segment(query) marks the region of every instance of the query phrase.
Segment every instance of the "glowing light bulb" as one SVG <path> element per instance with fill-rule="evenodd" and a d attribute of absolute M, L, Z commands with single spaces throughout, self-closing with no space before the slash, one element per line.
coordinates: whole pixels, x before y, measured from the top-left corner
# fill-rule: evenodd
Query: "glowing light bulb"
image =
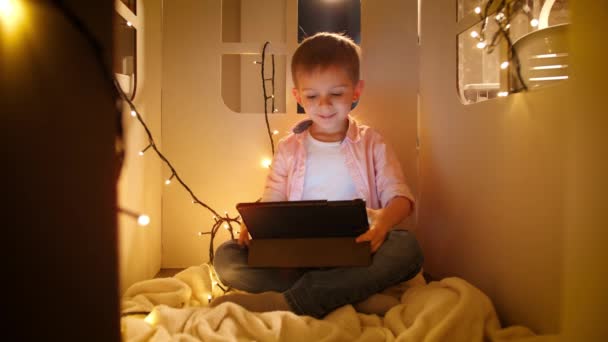
<path fill-rule="evenodd" d="M 265 159 L 262 160 L 261 165 L 265 168 L 269 168 L 272 162 L 270 159 L 265 158 Z"/>
<path fill-rule="evenodd" d="M 126 24 L 128 25 L 126 26 L 132 27 L 133 24 L 129 21 L 128 20 Z"/>
<path fill-rule="evenodd" d="M 275 135 L 279 134 L 279 131 L 278 130 L 274 130 L 273 133 L 273 135 Z"/>
<path fill-rule="evenodd" d="M 226 223 L 225 225 L 224 223 L 224 228 L 227 229 L 229 229 L 229 225 Z"/>
<path fill-rule="evenodd" d="M 496 20 L 501 21 L 505 18 L 505 17 L 504 13 L 501 12 L 495 16 Z"/>
<path fill-rule="evenodd" d="M 130 114 L 131 114 L 132 117 L 136 117 L 137 114 L 135 110 L 131 110 Z"/>
<path fill-rule="evenodd" d="M 476 31 L 472 31 L 470 34 L 470 35 L 472 38 L 476 38 L 479 37 L 479 33 Z"/>
<path fill-rule="evenodd" d="M 144 154 L 144 152 L 143 151 L 139 151 L 138 154 L 139 156 L 143 156 Z"/>
<path fill-rule="evenodd" d="M 474 11 L 476 14 L 480 14 L 481 12 L 481 7 L 477 6 L 479 7 L 475 7 Z"/>
<path fill-rule="evenodd" d="M 278 109 L 274 109 L 273 113 L 274 112 L 276 113 L 280 111 Z"/>
<path fill-rule="evenodd" d="M 539 20 L 535 18 L 530 21 L 530 25 L 533 27 L 537 27 L 539 24 Z"/>
<path fill-rule="evenodd" d="M 146 318 L 144 318 L 144 321 L 149 324 L 152 325 L 156 324 L 158 320 L 157 313 L 156 311 L 152 311 L 151 313 L 146 316 Z"/>
<path fill-rule="evenodd" d="M 202 236 L 205 234 L 202 232 L 198 232 L 198 236 Z"/>
<path fill-rule="evenodd" d="M 476 47 L 479 49 L 482 49 L 486 47 L 486 43 L 483 41 L 478 43 L 477 43 Z"/>
<path fill-rule="evenodd" d="M 509 62 L 507 61 L 505 61 L 501 63 L 500 68 L 504 70 L 505 69 L 509 66 Z"/>
<path fill-rule="evenodd" d="M 208 294 L 207 299 L 208 297 L 208 302 L 210 302 L 212 298 L 211 294 Z"/>
<path fill-rule="evenodd" d="M 500 91 L 502 92 L 498 92 L 497 95 L 497 96 L 501 97 L 505 97 L 508 96 L 509 92 L 505 91 Z"/>
<path fill-rule="evenodd" d="M 165 185 L 167 185 L 171 184 L 171 180 L 169 179 L 168 178 L 165 182 Z"/>
<path fill-rule="evenodd" d="M 150 217 L 146 215 L 140 215 L 137 221 L 139 225 L 143 227 L 143 226 L 147 226 L 150 222 Z"/>

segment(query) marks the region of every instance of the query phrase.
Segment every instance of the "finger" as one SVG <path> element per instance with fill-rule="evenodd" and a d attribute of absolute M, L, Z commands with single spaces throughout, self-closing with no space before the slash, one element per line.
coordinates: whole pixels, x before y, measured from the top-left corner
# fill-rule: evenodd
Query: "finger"
<path fill-rule="evenodd" d="M 367 232 L 357 237 L 355 241 L 359 243 L 360 242 L 369 241 L 371 240 L 370 231 Z"/>

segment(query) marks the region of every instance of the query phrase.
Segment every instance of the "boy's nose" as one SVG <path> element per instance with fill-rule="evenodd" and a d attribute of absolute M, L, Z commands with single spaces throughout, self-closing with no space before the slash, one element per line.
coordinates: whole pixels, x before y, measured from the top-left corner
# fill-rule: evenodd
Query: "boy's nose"
<path fill-rule="evenodd" d="M 319 106 L 321 107 L 325 106 L 326 107 L 332 106 L 331 105 L 330 97 L 326 96 L 320 96 L 319 101 Z"/>

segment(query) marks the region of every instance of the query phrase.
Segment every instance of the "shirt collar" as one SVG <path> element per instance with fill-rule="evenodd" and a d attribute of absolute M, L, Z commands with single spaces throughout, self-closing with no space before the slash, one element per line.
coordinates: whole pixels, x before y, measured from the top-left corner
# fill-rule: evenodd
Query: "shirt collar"
<path fill-rule="evenodd" d="M 345 140 L 349 140 L 352 142 L 356 142 L 360 140 L 359 126 L 356 120 L 349 116 L 348 118 L 349 124 L 346 135 Z M 308 132 L 309 127 L 314 123 L 310 119 L 306 119 L 299 122 L 292 128 L 292 132 L 297 135 L 298 140 L 301 141 L 305 136 Z"/>

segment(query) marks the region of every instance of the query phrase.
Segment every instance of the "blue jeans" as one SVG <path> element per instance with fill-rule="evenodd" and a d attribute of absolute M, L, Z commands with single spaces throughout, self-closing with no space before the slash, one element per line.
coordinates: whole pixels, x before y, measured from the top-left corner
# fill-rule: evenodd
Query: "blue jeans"
<path fill-rule="evenodd" d="M 294 313 L 320 318 L 331 311 L 343 305 L 359 302 L 384 289 L 412 278 L 420 271 L 423 261 L 421 249 L 412 233 L 402 230 L 394 230 L 389 232 L 385 241 L 372 258 L 371 266 L 361 267 L 318 268 L 258 268 L 248 266 L 247 261 L 248 248 L 239 246 L 236 240 L 227 241 L 218 248 L 214 260 L 214 267 L 219 278 L 225 284 L 234 288 L 252 293 L 271 291 L 282 292 Z"/>

